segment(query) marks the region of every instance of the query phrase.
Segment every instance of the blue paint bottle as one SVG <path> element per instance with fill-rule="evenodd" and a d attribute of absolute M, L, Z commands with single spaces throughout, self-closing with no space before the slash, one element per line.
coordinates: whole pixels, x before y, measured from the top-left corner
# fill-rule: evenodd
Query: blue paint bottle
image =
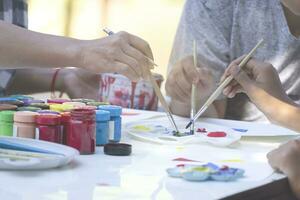
<path fill-rule="evenodd" d="M 119 142 L 121 138 L 121 119 L 122 107 L 118 106 L 108 105 L 104 105 L 102 106 L 98 106 L 99 110 L 103 110 L 111 112 L 110 113 L 109 130 L 109 141 L 112 142 Z"/>
<path fill-rule="evenodd" d="M 110 113 L 109 111 L 101 110 L 97 110 L 96 113 L 96 145 L 104 145 L 108 143 L 109 141 L 109 129 Z"/>

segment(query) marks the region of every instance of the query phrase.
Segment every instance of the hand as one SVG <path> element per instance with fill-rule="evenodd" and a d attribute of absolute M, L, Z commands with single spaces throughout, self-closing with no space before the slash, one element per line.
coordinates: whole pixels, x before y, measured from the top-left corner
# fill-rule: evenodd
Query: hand
<path fill-rule="evenodd" d="M 153 59 L 152 52 L 147 42 L 138 37 L 125 32 L 119 32 L 115 34 L 101 39 L 88 41 L 81 41 L 79 48 L 79 54 L 78 59 L 79 67 L 83 68 L 95 73 L 101 73 L 105 72 L 122 74 L 126 76 L 131 80 L 136 81 L 142 77 L 147 77 L 145 70 L 149 70 L 150 66 L 152 66 L 146 57 Z"/>
<path fill-rule="evenodd" d="M 232 99 L 237 93 L 243 92 L 247 92 L 245 93 L 251 92 L 250 88 L 254 85 L 257 87 L 261 88 L 273 96 L 281 99 L 286 96 L 283 88 L 280 81 L 278 74 L 276 70 L 270 63 L 266 63 L 253 59 L 249 60 L 242 70 L 240 69 L 238 65 L 244 57 L 240 57 L 231 63 L 225 72 L 221 80 L 222 81 L 227 77 L 231 75 L 236 79 L 234 80 L 223 90 L 223 94 Z"/>
<path fill-rule="evenodd" d="M 300 163 L 300 141 L 299 139 L 295 139 L 288 142 L 282 145 L 278 148 L 274 150 L 267 154 L 268 161 L 272 168 L 281 172 L 282 172 L 288 176 L 291 187 L 294 192 L 299 199 L 300 195 L 300 169 L 299 171 Z"/>
<path fill-rule="evenodd" d="M 184 103 L 190 103 L 191 93 L 191 88 L 193 83 L 196 84 L 197 90 L 197 94 L 202 95 L 196 99 L 204 98 L 208 96 L 211 92 L 215 86 L 215 79 L 212 72 L 209 68 L 205 67 L 199 65 L 198 68 L 194 68 L 193 58 L 192 56 L 188 56 L 175 64 L 174 68 L 170 72 L 167 79 L 166 84 L 166 92 L 171 98 Z"/>
<path fill-rule="evenodd" d="M 85 98 L 99 100 L 99 86 L 100 76 L 97 74 L 91 73 L 85 70 L 79 69 L 68 69 L 67 73 L 64 73 L 59 76 L 62 80 L 61 79 L 63 89 L 68 95 L 71 99 L 76 98 Z M 61 71 L 64 72 L 65 69 Z"/>

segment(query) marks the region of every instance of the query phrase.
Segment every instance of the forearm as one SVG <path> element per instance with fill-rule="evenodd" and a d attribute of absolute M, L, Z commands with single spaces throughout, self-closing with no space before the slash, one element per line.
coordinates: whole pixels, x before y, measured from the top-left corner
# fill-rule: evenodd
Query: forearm
<path fill-rule="evenodd" d="M 27 30 L 4 22 L 0 20 L 0 33 L 1 31 L 0 40 L 0 66 L 7 68 L 17 68 L 32 67 L 51 68 L 56 67 L 77 66 L 78 52 L 74 45 L 78 43 L 79 40 L 68 38 L 39 33 Z"/>
<path fill-rule="evenodd" d="M 300 108 L 293 103 L 294 104 L 287 103 L 286 101 L 278 99 L 269 94 L 262 89 L 254 85 L 250 85 L 246 90 L 250 98 L 256 105 L 270 120 L 275 122 L 281 125 L 294 130 L 300 132 L 300 122 L 299 124 L 300 116 Z"/>
<path fill-rule="evenodd" d="M 54 74 L 55 70 L 53 69 L 18 69 L 13 77 L 13 79 L 11 83 L 6 90 L 7 95 L 16 94 L 30 94 L 44 92 L 49 92 L 51 87 L 52 78 Z M 65 76 L 70 73 L 73 73 L 73 69 L 67 68 L 62 70 L 61 70 L 57 76 L 55 83 L 55 90 L 58 91 L 65 91 L 65 87 L 64 80 Z"/>

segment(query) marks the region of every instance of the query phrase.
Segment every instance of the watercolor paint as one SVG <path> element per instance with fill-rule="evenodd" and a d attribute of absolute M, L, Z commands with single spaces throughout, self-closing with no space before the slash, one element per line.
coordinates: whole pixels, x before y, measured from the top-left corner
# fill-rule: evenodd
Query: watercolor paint
<path fill-rule="evenodd" d="M 87 102 L 86 104 L 90 106 L 96 106 L 97 107 L 103 105 L 109 105 L 109 103 L 107 102 Z"/>
<path fill-rule="evenodd" d="M 72 105 L 60 104 L 50 104 L 50 110 L 60 112 L 64 112 L 72 110 L 74 107 Z"/>
<path fill-rule="evenodd" d="M 77 108 L 86 106 L 86 104 L 81 102 L 75 102 L 71 101 L 73 102 L 64 102 L 63 105 L 70 105 L 74 108 Z"/>
<path fill-rule="evenodd" d="M 23 100 L 22 100 L 24 104 L 24 106 L 28 106 L 33 103 L 45 103 L 45 101 L 37 99 L 25 99 Z"/>
<path fill-rule="evenodd" d="M 12 95 L 8 97 L 11 98 L 17 99 L 23 101 L 29 100 L 33 100 L 34 98 L 30 96 L 24 95 Z"/>
<path fill-rule="evenodd" d="M 231 128 L 234 130 L 238 132 L 240 132 L 244 133 L 248 131 L 247 129 L 237 128 Z"/>
<path fill-rule="evenodd" d="M 79 99 L 72 99 L 73 102 L 79 102 L 87 104 L 89 102 L 95 102 L 95 100 L 93 99 L 77 98 Z"/>
<path fill-rule="evenodd" d="M 229 181 L 235 181 L 235 180 L 243 177 L 245 172 L 243 169 L 237 168 L 232 168 L 227 166 L 223 166 L 219 167 L 219 166 L 213 163 L 206 163 L 208 164 L 200 165 L 192 165 L 180 164 L 173 168 L 169 168 L 166 170 L 169 176 L 172 177 L 178 178 L 182 178 L 188 181 L 207 181 L 209 180 L 226 182 Z"/>
<path fill-rule="evenodd" d="M 31 107 L 35 107 L 39 108 L 43 110 L 47 110 L 51 108 L 50 107 L 48 104 L 42 103 L 30 103 L 29 106 Z"/>
<path fill-rule="evenodd" d="M 0 104 L 6 104 L 15 105 L 19 107 L 19 106 L 23 106 L 24 104 L 23 102 L 17 99 L 13 98 L 3 97 L 5 98 L 0 98 Z"/>
<path fill-rule="evenodd" d="M 71 113 L 69 112 L 62 112 L 64 113 L 60 113 L 61 119 L 61 123 L 63 131 L 63 144 L 66 144 L 66 140 L 67 130 L 68 124 L 70 123 L 71 117 Z"/>
<path fill-rule="evenodd" d="M 220 131 L 215 131 L 217 132 L 210 132 L 206 135 L 209 137 L 225 137 L 228 135 L 224 132 Z"/>

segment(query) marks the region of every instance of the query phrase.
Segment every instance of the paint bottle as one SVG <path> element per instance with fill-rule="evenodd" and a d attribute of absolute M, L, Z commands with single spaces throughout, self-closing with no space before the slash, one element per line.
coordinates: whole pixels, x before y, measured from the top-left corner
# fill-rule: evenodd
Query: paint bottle
<path fill-rule="evenodd" d="M 71 119 L 71 115 L 70 112 L 64 112 L 60 114 L 61 116 L 61 123 L 63 131 L 63 144 L 67 144 L 66 143 L 67 127 Z"/>
<path fill-rule="evenodd" d="M 109 105 L 109 103 L 107 102 L 88 102 L 87 105 L 90 106 L 98 106 L 96 107 L 103 105 Z"/>
<path fill-rule="evenodd" d="M 85 103 L 91 102 L 95 102 L 95 100 L 93 99 L 87 99 L 79 98 L 77 99 L 72 99 L 73 102 L 81 102 L 87 104 Z"/>
<path fill-rule="evenodd" d="M 104 145 L 108 143 L 109 141 L 108 137 L 109 127 L 110 113 L 109 111 L 101 110 L 97 110 L 96 113 L 96 145 Z"/>
<path fill-rule="evenodd" d="M 27 138 L 35 138 L 35 129 L 36 131 L 35 119 L 38 114 L 36 112 L 26 111 L 18 111 L 20 112 L 15 112 L 14 116 L 14 120 L 13 135 L 15 136 Z"/>
<path fill-rule="evenodd" d="M 75 109 L 71 110 L 71 118 L 67 126 L 66 143 L 66 145 L 70 146 L 77 149 L 80 153 L 81 154 L 93 154 L 95 151 L 96 140 L 95 142 L 96 135 L 95 110 L 77 108 L 79 109 Z"/>
<path fill-rule="evenodd" d="M 121 138 L 121 119 L 122 107 L 118 106 L 109 105 L 105 105 L 103 106 L 98 106 L 99 110 L 103 110 L 111 112 L 110 113 L 109 130 L 109 141 L 112 142 L 119 142 Z"/>
<path fill-rule="evenodd" d="M 3 136 L 13 136 L 13 120 L 15 111 L 3 111 L 1 112 L 0 113 L 0 135 Z"/>
<path fill-rule="evenodd" d="M 41 140 L 58 143 L 62 144 L 63 142 L 63 134 L 61 124 L 61 117 L 60 115 L 46 114 L 41 114 L 36 117 L 36 133 L 35 138 Z"/>

